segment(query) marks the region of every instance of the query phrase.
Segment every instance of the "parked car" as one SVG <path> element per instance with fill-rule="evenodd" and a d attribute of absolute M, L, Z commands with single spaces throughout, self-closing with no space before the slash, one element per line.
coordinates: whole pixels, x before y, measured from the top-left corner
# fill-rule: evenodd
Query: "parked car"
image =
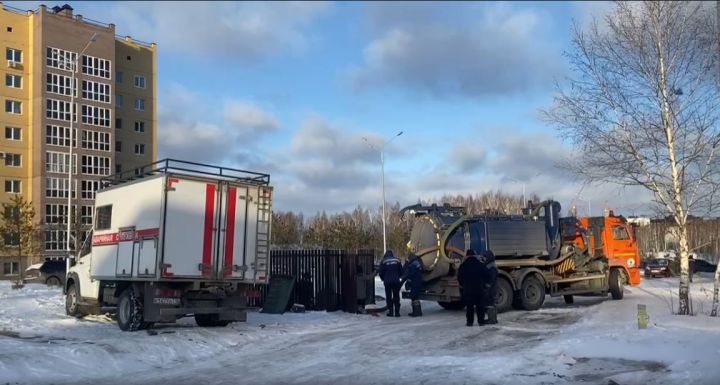
<path fill-rule="evenodd" d="M 38 264 L 32 265 L 25 270 L 26 275 L 24 281 L 27 283 L 43 283 L 52 286 L 62 286 L 64 283 L 66 272 L 66 265 L 65 261 L 59 260 L 49 260 Z"/>
<path fill-rule="evenodd" d="M 694 273 L 701 272 L 706 272 L 713 273 L 716 271 L 717 265 L 702 259 L 694 259 L 692 263 Z"/>
<path fill-rule="evenodd" d="M 669 266 L 669 261 L 666 259 L 651 259 L 645 267 L 644 274 L 646 278 L 653 278 L 657 276 L 669 277 L 672 275 Z"/>

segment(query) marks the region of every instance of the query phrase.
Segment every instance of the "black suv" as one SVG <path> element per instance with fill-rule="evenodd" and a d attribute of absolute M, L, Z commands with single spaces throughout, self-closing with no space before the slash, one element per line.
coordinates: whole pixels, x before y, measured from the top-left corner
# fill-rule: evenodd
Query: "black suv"
<path fill-rule="evenodd" d="M 48 260 L 40 264 L 32 266 L 26 270 L 27 276 L 26 274 L 25 282 L 30 283 L 43 283 L 52 286 L 62 286 L 64 282 L 66 273 L 66 262 L 63 260 Z"/>

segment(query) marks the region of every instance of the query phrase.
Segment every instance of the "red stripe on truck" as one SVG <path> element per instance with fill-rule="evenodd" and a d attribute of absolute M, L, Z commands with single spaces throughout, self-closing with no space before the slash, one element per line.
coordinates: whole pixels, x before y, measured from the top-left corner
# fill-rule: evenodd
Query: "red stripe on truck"
<path fill-rule="evenodd" d="M 228 191 L 227 225 L 226 234 L 225 256 L 224 271 L 224 276 L 231 276 L 232 272 L 234 252 L 235 226 L 237 195 L 237 190 L 234 186 L 227 189 Z"/>
<path fill-rule="evenodd" d="M 210 268 L 212 259 L 212 243 L 213 227 L 215 206 L 216 186 L 213 184 L 206 184 L 206 198 L 204 228 L 203 246 L 202 263 L 203 267 L 202 271 L 203 275 L 208 276 L 211 272 Z"/>
<path fill-rule="evenodd" d="M 115 245 L 122 241 L 135 241 L 159 236 L 159 228 L 151 228 L 138 230 L 133 232 L 113 233 L 102 234 L 94 235 L 92 239 L 92 245 L 96 246 Z"/>

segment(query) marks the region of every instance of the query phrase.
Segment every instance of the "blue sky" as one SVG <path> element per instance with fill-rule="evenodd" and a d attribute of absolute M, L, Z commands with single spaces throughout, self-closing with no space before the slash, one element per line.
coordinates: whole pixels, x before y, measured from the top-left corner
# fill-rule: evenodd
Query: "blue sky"
<path fill-rule="evenodd" d="M 558 198 L 566 209 L 573 200 L 584 209 L 590 199 L 594 215 L 607 205 L 629 214 L 643 212 L 649 196 L 607 185 L 583 188 L 554 164 L 572 152 L 553 129 L 538 120 L 539 110 L 551 104 L 555 84 L 568 74 L 562 52 L 569 49 L 572 20 L 582 25 L 609 8 L 605 3 L 533 2 L 505 3 L 372 3 L 265 3 L 79 2 L 70 4 L 85 17 L 116 24 L 117 33 L 159 45 L 159 155 L 249 169 L 271 173 L 276 192 L 275 209 L 310 212 L 351 209 L 357 205 L 381 205 L 379 156 L 362 141 L 363 136 L 376 144 L 400 131 L 405 133 L 386 148 L 386 176 L 388 201 L 404 205 L 435 198 L 445 193 L 468 193 L 500 189 L 520 195 L 524 183 L 529 194 Z M 32 8 L 36 3 L 7 2 L 18 8 Z"/>

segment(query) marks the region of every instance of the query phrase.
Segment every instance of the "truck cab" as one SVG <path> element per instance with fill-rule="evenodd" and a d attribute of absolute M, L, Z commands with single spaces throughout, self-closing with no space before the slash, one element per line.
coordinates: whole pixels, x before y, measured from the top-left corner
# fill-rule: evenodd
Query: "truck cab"
<path fill-rule="evenodd" d="M 633 286 L 639 285 L 641 281 L 640 268 L 640 257 L 633 227 L 623 216 L 616 216 L 613 211 L 609 210 L 608 215 L 601 217 L 585 217 L 579 218 L 579 222 L 587 231 L 590 252 L 594 255 L 604 255 L 608 260 L 611 268 L 619 269 L 623 274 L 624 283 Z"/>

